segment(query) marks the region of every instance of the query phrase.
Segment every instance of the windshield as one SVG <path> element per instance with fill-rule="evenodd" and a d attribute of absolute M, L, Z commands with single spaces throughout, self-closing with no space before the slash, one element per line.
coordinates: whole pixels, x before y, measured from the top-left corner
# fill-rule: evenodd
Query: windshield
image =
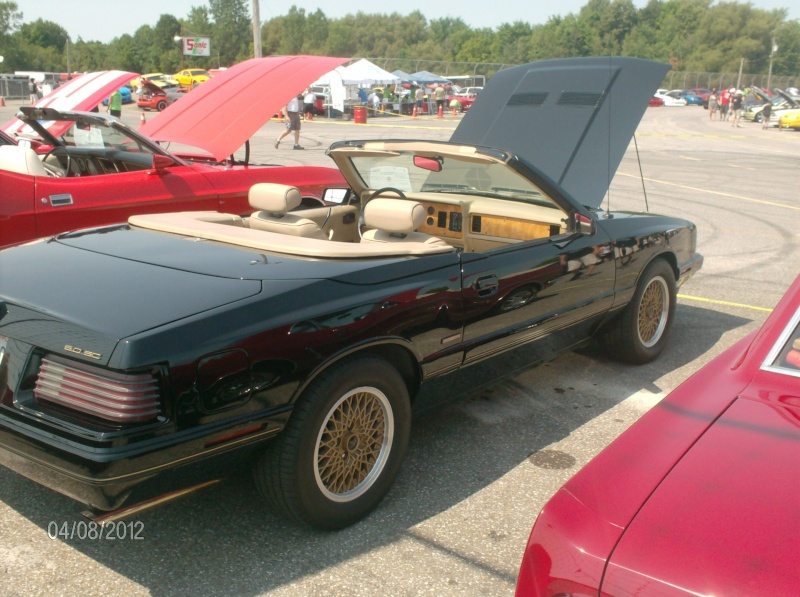
<path fill-rule="evenodd" d="M 121 130 L 98 123 L 87 124 L 72 121 L 68 129 L 62 134 L 61 139 L 65 145 L 83 148 L 116 149 L 133 152 L 142 152 L 153 153 L 149 148 L 127 135 Z"/>
<path fill-rule="evenodd" d="M 435 193 L 454 193 L 466 195 L 518 200 L 554 207 L 558 206 L 538 187 L 504 163 L 492 160 L 477 158 L 473 155 L 457 156 L 415 152 L 393 152 L 381 155 L 371 154 L 363 156 L 354 156 L 349 159 L 367 188 L 375 189 L 386 187 L 393 187 L 408 193 L 422 192 Z"/>
<path fill-rule="evenodd" d="M 799 308 L 772 349 L 766 359 L 763 365 L 764 369 L 779 373 L 796 377 L 800 377 L 800 310 Z"/>

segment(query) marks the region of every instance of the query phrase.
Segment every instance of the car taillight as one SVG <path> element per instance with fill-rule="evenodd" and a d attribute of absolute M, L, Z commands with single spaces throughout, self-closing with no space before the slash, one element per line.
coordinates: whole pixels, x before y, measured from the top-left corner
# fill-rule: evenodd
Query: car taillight
<path fill-rule="evenodd" d="M 90 366 L 51 357 L 42 359 L 33 394 L 37 400 L 53 403 L 110 421 L 118 423 L 136 423 L 155 419 L 160 411 L 158 382 L 151 374 L 118 374 Z"/>

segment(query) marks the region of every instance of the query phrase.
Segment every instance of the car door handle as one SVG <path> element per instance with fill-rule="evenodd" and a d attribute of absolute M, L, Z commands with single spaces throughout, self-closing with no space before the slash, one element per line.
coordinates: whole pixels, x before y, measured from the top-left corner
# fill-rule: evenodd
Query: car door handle
<path fill-rule="evenodd" d="M 41 199 L 43 203 L 47 203 L 48 199 L 51 205 L 55 207 L 66 205 L 73 205 L 73 199 L 71 194 L 68 193 L 64 194 L 58 194 L 50 195 L 49 198 Z"/>
<path fill-rule="evenodd" d="M 484 277 L 478 278 L 473 285 L 479 297 L 487 297 L 493 295 L 498 291 L 499 285 L 498 278 L 494 275 L 490 275 Z"/>

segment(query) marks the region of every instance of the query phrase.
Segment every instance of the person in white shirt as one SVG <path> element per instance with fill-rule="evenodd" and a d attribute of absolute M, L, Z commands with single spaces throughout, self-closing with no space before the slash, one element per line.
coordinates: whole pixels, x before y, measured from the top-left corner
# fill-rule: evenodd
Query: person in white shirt
<path fill-rule="evenodd" d="M 305 120 L 309 121 L 313 120 L 316 102 L 316 96 L 308 87 L 305 91 L 305 94 L 303 102 L 303 115 Z"/>
<path fill-rule="evenodd" d="M 293 147 L 294 150 L 300 150 L 305 149 L 299 143 L 299 139 L 301 126 L 300 117 L 300 101 L 303 96 L 299 95 L 289 101 L 283 110 L 283 115 L 286 128 L 276 140 L 273 146 L 277 149 L 282 139 L 294 131 L 295 141 Z"/>

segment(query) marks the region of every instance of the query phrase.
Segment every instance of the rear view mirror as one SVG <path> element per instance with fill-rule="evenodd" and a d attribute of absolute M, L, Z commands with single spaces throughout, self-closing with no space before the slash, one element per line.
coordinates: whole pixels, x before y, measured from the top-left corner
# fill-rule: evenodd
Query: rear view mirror
<path fill-rule="evenodd" d="M 442 169 L 442 158 L 440 157 L 433 158 L 415 155 L 413 159 L 413 162 L 416 167 L 434 172 L 440 172 Z"/>

